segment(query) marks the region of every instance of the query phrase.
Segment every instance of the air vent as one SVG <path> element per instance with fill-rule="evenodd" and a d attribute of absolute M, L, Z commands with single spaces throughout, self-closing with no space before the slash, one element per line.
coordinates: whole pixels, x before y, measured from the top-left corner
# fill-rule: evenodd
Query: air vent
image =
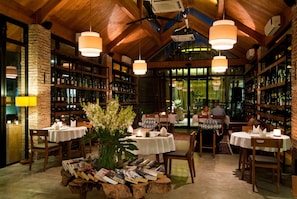
<path fill-rule="evenodd" d="M 192 29 L 188 28 L 183 28 L 179 29 L 176 29 L 173 33 L 173 35 L 171 35 L 172 40 L 176 42 L 180 42 L 193 41 L 195 40 L 194 31 L 193 33 Z"/>
<path fill-rule="evenodd" d="M 280 27 L 281 23 L 281 19 L 280 15 L 276 15 L 278 16 L 272 16 L 274 17 L 270 18 L 266 25 L 265 24 L 264 31 L 266 36 L 272 36 Z"/>
<path fill-rule="evenodd" d="M 152 0 L 152 9 L 154 13 L 166 13 L 171 12 L 184 11 L 184 8 L 181 0 Z"/>

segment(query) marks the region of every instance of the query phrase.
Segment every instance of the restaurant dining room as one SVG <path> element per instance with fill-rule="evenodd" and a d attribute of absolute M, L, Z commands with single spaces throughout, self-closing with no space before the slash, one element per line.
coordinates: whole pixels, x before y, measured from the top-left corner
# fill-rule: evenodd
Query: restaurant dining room
<path fill-rule="evenodd" d="M 89 0 L 11 0 L 0 2 L 0 151 L 0 194 L 3 199 L 55 198 L 60 199 L 78 198 L 83 199 L 108 198 L 118 199 L 131 198 L 164 199 L 187 198 L 220 199 L 231 198 L 280 199 L 297 198 L 297 65 L 297 0 L 259 0 L 255 2 L 236 0 L 135 0 L 126 1 L 112 0 L 107 1 Z"/>

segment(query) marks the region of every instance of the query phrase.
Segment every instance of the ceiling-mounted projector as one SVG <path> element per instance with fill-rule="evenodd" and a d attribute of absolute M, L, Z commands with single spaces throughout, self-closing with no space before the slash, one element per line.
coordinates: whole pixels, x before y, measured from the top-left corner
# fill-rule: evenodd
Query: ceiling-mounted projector
<path fill-rule="evenodd" d="M 194 33 L 192 29 L 188 28 L 185 27 L 185 28 L 178 29 L 174 30 L 173 35 L 171 35 L 172 40 L 176 42 L 183 42 L 190 41 L 194 41 L 195 39 Z"/>

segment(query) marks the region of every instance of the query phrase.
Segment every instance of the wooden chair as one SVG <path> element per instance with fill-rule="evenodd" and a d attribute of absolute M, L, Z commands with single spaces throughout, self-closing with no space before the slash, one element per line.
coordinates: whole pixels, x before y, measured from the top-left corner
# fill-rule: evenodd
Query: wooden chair
<path fill-rule="evenodd" d="M 59 160 L 60 165 L 62 161 L 62 146 L 57 143 L 52 143 L 48 142 L 47 137 L 48 139 L 48 130 L 30 129 L 30 136 L 31 152 L 29 166 L 29 170 L 31 170 L 33 161 L 34 154 L 35 152 L 39 153 L 43 153 L 45 154 L 44 161 L 44 170 L 45 172 L 48 161 L 48 157 L 51 152 L 57 151 L 58 152 Z"/>
<path fill-rule="evenodd" d="M 170 124 L 169 119 L 169 117 L 167 113 L 163 114 L 165 113 L 160 113 L 158 119 L 158 125 L 160 130 L 162 127 L 165 127 L 168 131 L 169 127 L 169 122 Z"/>
<path fill-rule="evenodd" d="M 212 115 L 211 118 L 215 120 L 220 124 L 222 125 L 221 134 L 221 135 L 225 134 L 225 120 L 226 116 L 224 115 Z"/>
<path fill-rule="evenodd" d="M 248 152 L 247 149 L 244 149 L 240 148 L 239 151 L 239 156 L 238 169 L 241 169 L 241 164 L 244 164 L 244 168 L 243 168 L 245 171 L 246 166 L 248 166 L 247 160 L 245 160 L 243 162 L 243 158 L 246 158 L 247 159 L 248 156 L 247 155 Z M 242 132 L 248 132 L 253 129 L 253 126 L 242 126 L 241 129 Z M 244 172 L 243 170 L 242 173 L 243 175 L 241 176 L 244 176 Z M 242 154 L 245 153 L 247 154 Z"/>
<path fill-rule="evenodd" d="M 281 163 L 280 152 L 281 154 L 281 149 L 283 145 L 283 139 L 269 138 L 251 137 L 251 146 L 253 147 L 253 151 L 252 155 L 249 156 L 249 159 L 251 171 L 252 187 L 254 192 L 255 190 L 255 182 L 256 184 L 255 176 L 256 170 L 255 172 L 256 167 L 273 169 L 273 171 L 276 171 L 277 178 L 277 182 L 276 184 L 277 188 L 277 192 L 279 192 L 280 183 Z M 272 156 L 264 155 L 257 155 L 256 152 L 258 147 L 264 147 L 273 148 L 276 150 L 276 154 Z"/>
<path fill-rule="evenodd" d="M 90 137 L 91 132 L 92 134 L 92 129 L 93 127 L 91 123 L 90 122 L 82 121 L 78 121 L 77 124 L 78 127 L 83 126 L 87 127 L 88 131 L 87 130 L 88 136 L 87 134 L 88 140 L 87 140 L 89 143 L 89 150 L 91 154 L 92 151 L 92 139 Z"/>
<path fill-rule="evenodd" d="M 211 128 L 206 127 L 206 128 L 199 127 L 199 156 L 202 157 L 202 150 L 203 148 L 208 149 L 212 149 L 213 153 L 213 157 L 215 158 L 216 151 L 217 137 L 217 129 Z M 206 136 L 210 136 L 212 133 L 212 144 L 211 146 L 207 145 L 204 145 L 203 140 L 203 135 Z M 207 125 L 211 125 L 209 126 L 217 125 L 217 121 L 211 118 L 209 118 L 202 124 Z M 208 132 L 204 133 L 204 131 L 209 131 L 213 132 L 208 134 Z"/>
<path fill-rule="evenodd" d="M 241 131 L 244 132 L 248 132 L 252 130 L 253 130 L 253 126 L 242 126 L 242 127 Z"/>
<path fill-rule="evenodd" d="M 145 118 L 142 124 L 141 125 L 143 128 L 154 129 L 158 126 L 158 114 L 145 114 Z"/>
<path fill-rule="evenodd" d="M 192 183 L 194 183 L 194 178 L 196 175 L 195 171 L 194 158 L 194 151 L 196 139 L 196 133 L 194 130 L 190 135 L 189 143 L 189 147 L 188 150 L 178 150 L 166 153 L 163 154 L 165 167 L 165 173 L 167 174 L 171 174 L 171 171 L 172 159 L 185 160 L 187 159 L 190 172 Z M 169 170 L 168 171 L 168 166 L 169 166 Z M 169 162 L 169 165 L 168 164 Z"/>

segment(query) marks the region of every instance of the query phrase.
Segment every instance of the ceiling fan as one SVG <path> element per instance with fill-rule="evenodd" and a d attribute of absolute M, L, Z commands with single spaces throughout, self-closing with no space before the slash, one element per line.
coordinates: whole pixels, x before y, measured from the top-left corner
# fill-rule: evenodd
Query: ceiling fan
<path fill-rule="evenodd" d="M 172 21 L 181 22 L 180 20 L 172 18 L 162 17 L 164 16 L 159 16 L 155 15 L 155 14 L 152 9 L 152 5 L 151 5 L 150 1 L 143 1 L 143 4 L 147 11 L 148 15 L 145 17 L 143 17 L 139 19 L 132 21 L 126 24 L 128 25 L 132 24 L 145 20 L 151 21 L 162 20 Z"/>

